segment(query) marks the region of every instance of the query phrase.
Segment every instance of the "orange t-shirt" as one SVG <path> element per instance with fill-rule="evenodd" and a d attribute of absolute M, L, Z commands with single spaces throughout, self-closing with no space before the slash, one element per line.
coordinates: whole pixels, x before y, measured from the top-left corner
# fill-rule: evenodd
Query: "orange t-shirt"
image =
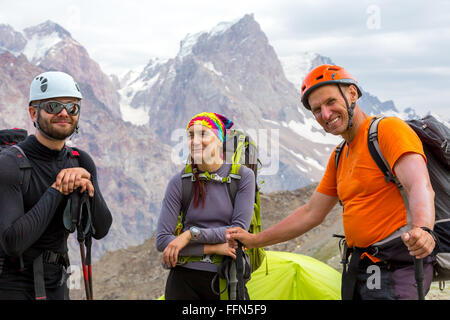
<path fill-rule="evenodd" d="M 407 223 L 406 210 L 399 191 L 394 183 L 387 183 L 382 173 L 370 155 L 367 144 L 367 139 L 369 127 L 372 117 L 364 121 L 360 127 L 356 136 L 350 144 L 346 143 L 342 150 L 337 171 L 335 164 L 335 152 L 330 156 L 326 171 L 316 191 L 331 196 L 338 196 L 344 205 L 343 221 L 345 236 L 349 247 L 367 247 L 372 244 L 383 239 Z M 421 141 L 407 123 L 398 118 L 389 117 L 380 121 L 378 129 L 378 138 L 381 150 L 395 175 L 393 168 L 399 158 L 409 152 L 421 154 L 426 162 Z"/>

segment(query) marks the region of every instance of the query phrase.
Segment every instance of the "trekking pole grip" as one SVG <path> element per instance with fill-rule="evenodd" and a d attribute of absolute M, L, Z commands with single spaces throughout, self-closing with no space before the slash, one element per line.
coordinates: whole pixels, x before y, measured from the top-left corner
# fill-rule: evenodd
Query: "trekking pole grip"
<path fill-rule="evenodd" d="M 419 259 L 415 257 L 414 258 L 415 280 L 416 280 L 418 295 L 418 299 L 421 300 L 425 300 L 423 286 L 424 277 L 423 264 L 423 259 Z"/>

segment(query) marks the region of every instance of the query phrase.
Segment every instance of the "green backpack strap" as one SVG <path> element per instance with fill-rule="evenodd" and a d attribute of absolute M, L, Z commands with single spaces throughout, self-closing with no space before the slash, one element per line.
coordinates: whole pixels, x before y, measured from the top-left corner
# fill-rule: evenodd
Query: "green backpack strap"
<path fill-rule="evenodd" d="M 194 180 L 194 176 L 191 164 L 187 164 L 182 175 L 182 195 L 181 208 L 180 212 L 178 216 L 177 225 L 175 231 L 175 235 L 179 235 L 183 229 L 186 213 L 190 205 L 193 195 L 193 188 L 192 183 Z"/>
<path fill-rule="evenodd" d="M 219 277 L 219 284 L 220 296 L 220 300 L 229 300 L 229 295 L 227 285 L 227 280 L 221 277 Z"/>
<path fill-rule="evenodd" d="M 232 164 L 230 171 L 228 176 L 231 178 L 229 183 L 227 183 L 227 187 L 230 199 L 234 209 L 235 199 L 238 190 L 241 177 L 239 173 L 241 165 L 242 164 L 236 163 L 238 164 Z"/>

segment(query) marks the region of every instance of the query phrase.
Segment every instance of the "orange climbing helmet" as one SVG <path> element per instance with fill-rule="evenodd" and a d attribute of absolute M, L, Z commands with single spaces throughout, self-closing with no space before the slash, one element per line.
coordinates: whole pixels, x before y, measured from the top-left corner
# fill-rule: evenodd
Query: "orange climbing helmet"
<path fill-rule="evenodd" d="M 358 99 L 362 95 L 361 91 L 356 81 L 351 74 L 341 67 L 334 65 L 327 64 L 323 64 L 313 69 L 305 78 L 302 84 L 301 89 L 301 100 L 304 106 L 309 110 L 312 110 L 308 102 L 308 97 L 311 92 L 315 89 L 321 86 L 328 84 L 350 84 L 354 85 L 357 89 L 358 93 Z"/>

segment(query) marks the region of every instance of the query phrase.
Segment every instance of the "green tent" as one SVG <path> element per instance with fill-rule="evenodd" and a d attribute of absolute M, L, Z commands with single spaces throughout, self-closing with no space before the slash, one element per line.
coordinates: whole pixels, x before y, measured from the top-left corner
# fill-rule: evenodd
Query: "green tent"
<path fill-rule="evenodd" d="M 246 285 L 251 300 L 341 300 L 341 274 L 330 266 L 318 260 L 308 256 L 293 253 L 276 251 L 266 251 L 266 260 L 262 264 L 259 269 L 252 273 L 251 279 Z M 158 299 L 165 299 L 163 296 Z"/>
<path fill-rule="evenodd" d="M 308 256 L 288 252 L 270 251 L 266 251 L 267 267 L 265 260 L 259 269 L 252 273 L 251 280 L 246 284 L 251 300 L 341 300 L 341 274 L 330 266 L 318 260 Z"/>

